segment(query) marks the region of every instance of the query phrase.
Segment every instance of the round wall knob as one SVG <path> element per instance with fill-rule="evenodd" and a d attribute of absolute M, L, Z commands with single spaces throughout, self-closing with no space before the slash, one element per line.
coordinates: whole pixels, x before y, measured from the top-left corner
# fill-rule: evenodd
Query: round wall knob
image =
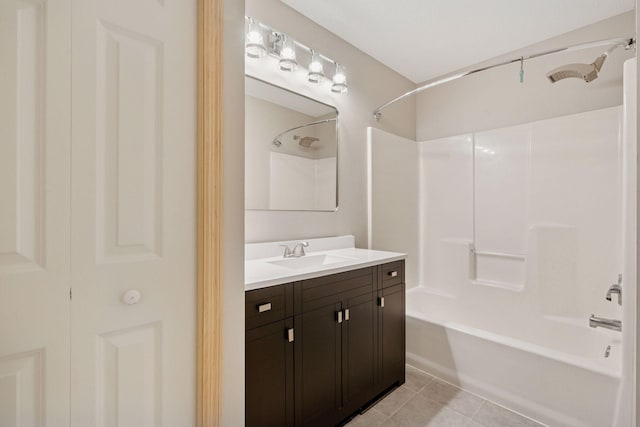
<path fill-rule="evenodd" d="M 122 300 L 125 304 L 130 305 L 134 305 L 138 303 L 140 301 L 141 297 L 141 292 L 137 290 L 127 290 L 123 295 Z"/>

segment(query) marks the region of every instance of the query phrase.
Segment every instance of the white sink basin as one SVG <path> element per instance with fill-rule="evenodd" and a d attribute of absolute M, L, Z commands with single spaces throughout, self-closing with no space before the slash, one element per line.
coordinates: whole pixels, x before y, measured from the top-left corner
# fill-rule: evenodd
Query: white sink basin
<path fill-rule="evenodd" d="M 295 270 L 317 267 L 343 262 L 351 261 L 355 258 L 332 255 L 320 254 L 322 255 L 308 255 L 301 257 L 286 258 L 274 261 L 269 261 L 269 264 L 271 264 Z"/>

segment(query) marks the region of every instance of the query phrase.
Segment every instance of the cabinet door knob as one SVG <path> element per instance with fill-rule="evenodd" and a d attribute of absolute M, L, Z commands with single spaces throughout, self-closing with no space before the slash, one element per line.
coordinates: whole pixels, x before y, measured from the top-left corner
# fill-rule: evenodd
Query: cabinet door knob
<path fill-rule="evenodd" d="M 265 303 L 257 306 L 259 313 L 270 311 L 272 307 L 271 303 Z"/>
<path fill-rule="evenodd" d="M 344 319 L 345 321 L 349 321 L 350 317 L 349 309 L 348 308 L 344 310 Z"/>
<path fill-rule="evenodd" d="M 342 311 L 338 311 L 337 314 L 337 323 L 342 323 L 343 321 L 343 315 Z"/>
<path fill-rule="evenodd" d="M 288 329 L 287 334 L 288 338 L 288 342 L 294 342 L 294 330 L 295 329 L 292 328 Z"/>
<path fill-rule="evenodd" d="M 385 298 L 384 297 L 380 297 L 379 300 L 379 304 L 381 308 L 384 308 L 385 300 Z"/>
<path fill-rule="evenodd" d="M 396 277 L 398 276 L 398 272 L 396 271 L 391 271 L 387 273 L 388 275 L 388 276 L 392 277 Z"/>

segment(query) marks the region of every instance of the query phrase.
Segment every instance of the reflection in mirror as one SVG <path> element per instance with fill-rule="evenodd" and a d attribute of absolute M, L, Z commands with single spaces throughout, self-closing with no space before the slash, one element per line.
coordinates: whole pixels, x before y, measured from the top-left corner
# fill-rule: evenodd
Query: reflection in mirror
<path fill-rule="evenodd" d="M 245 80 L 245 208 L 251 210 L 288 210 L 333 211 L 337 210 L 337 135 L 338 111 L 333 107 L 246 75 Z"/>

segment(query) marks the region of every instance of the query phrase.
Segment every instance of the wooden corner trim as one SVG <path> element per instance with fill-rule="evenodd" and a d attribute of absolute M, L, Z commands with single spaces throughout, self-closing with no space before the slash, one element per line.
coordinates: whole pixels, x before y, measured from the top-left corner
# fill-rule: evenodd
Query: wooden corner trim
<path fill-rule="evenodd" d="M 221 424 L 222 322 L 222 171 L 223 101 L 223 21 L 222 0 L 198 0 L 198 94 L 197 189 L 197 356 L 197 427 L 217 427 Z"/>

